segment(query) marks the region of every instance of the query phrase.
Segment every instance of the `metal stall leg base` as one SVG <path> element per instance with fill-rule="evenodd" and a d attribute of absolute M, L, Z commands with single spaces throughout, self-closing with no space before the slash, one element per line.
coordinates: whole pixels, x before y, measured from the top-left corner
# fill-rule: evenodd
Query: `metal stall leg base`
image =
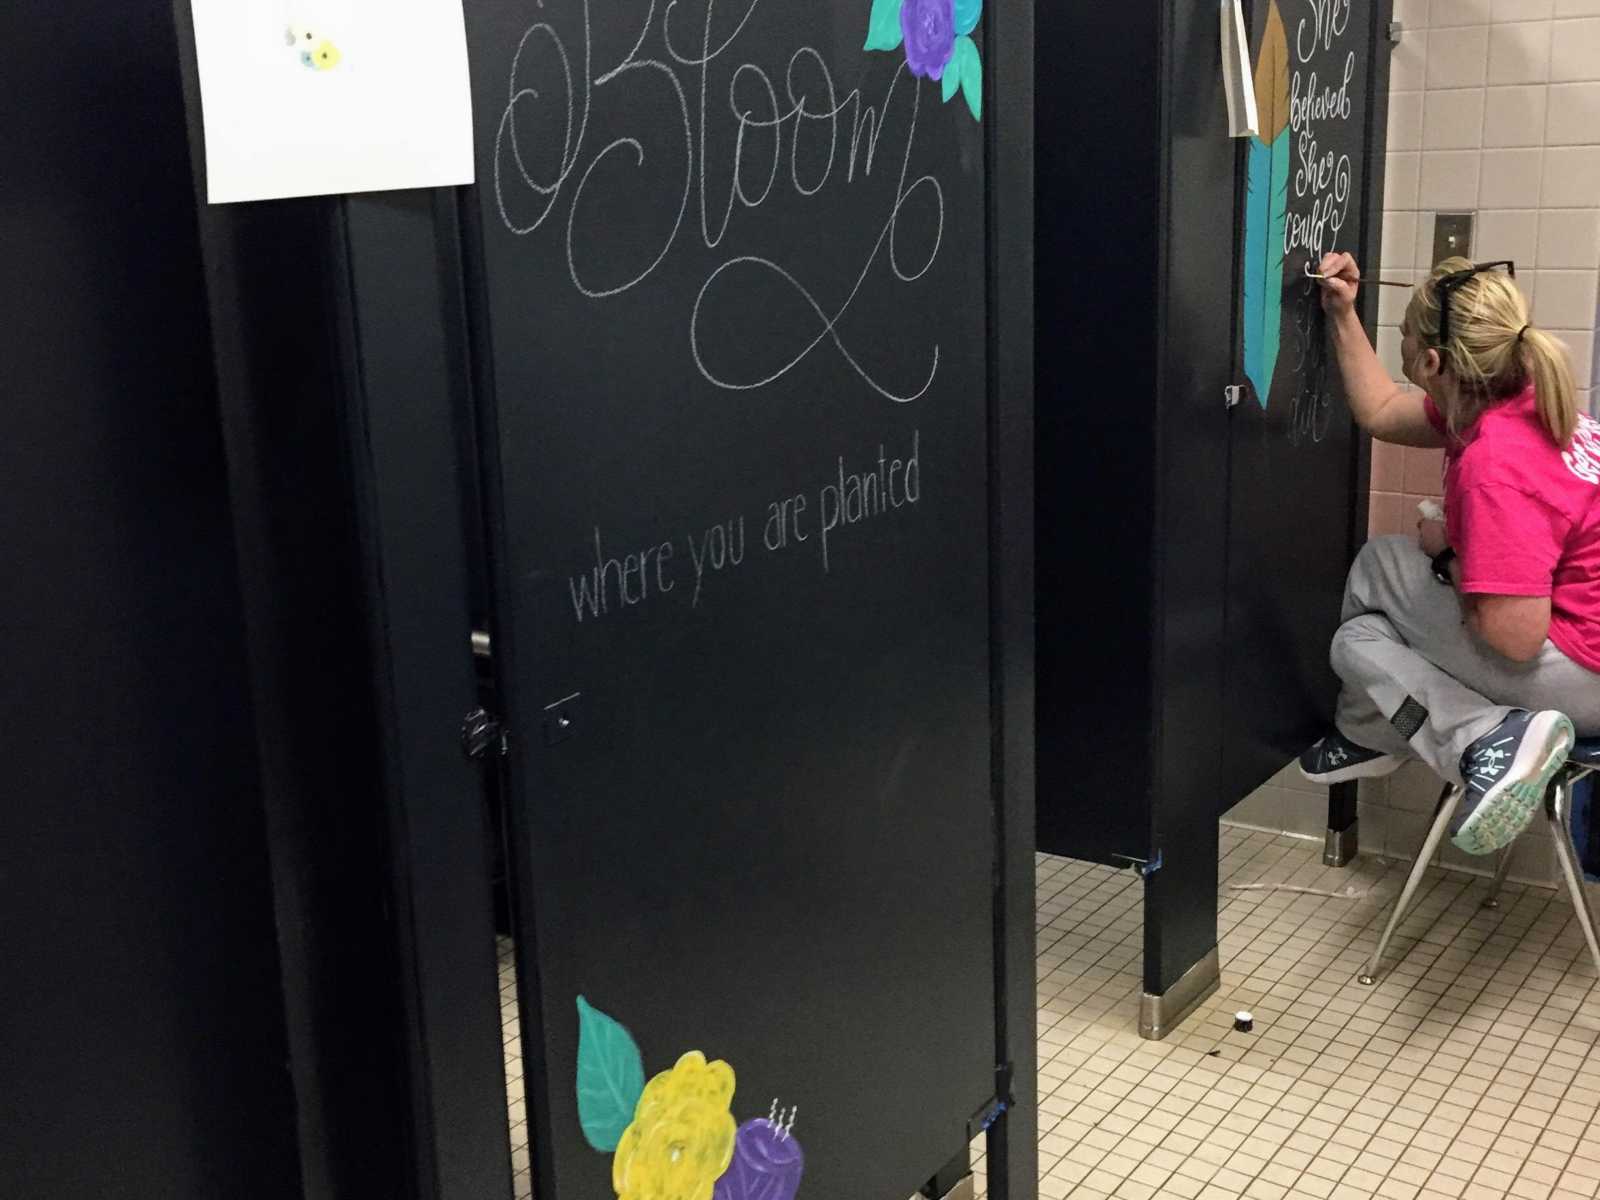
<path fill-rule="evenodd" d="M 1338 830 L 1330 828 L 1326 830 L 1323 860 L 1324 865 L 1337 868 L 1346 866 L 1353 860 L 1359 850 L 1358 822 L 1353 822 L 1348 828 Z"/>
<path fill-rule="evenodd" d="M 1323 860 L 1325 866 L 1339 868 L 1347 866 L 1355 857 L 1359 849 L 1358 826 L 1358 785 L 1354 781 L 1331 785 L 1328 795 L 1328 811 Z"/>
<path fill-rule="evenodd" d="M 1220 970 L 1218 950 L 1214 946 L 1205 957 L 1191 967 L 1164 993 L 1158 995 L 1147 992 L 1142 993 L 1139 1020 L 1140 1037 L 1153 1040 L 1164 1039 L 1197 1007 L 1220 987 Z"/>

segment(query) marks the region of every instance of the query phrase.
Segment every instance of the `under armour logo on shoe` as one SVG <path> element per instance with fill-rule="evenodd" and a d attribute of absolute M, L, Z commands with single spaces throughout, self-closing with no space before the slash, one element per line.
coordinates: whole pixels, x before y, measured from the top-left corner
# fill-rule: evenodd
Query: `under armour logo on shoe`
<path fill-rule="evenodd" d="M 1475 751 L 1467 772 L 1469 779 L 1474 780 L 1494 781 L 1508 769 L 1511 752 L 1504 748 L 1515 739 L 1505 738 L 1489 746 Z"/>

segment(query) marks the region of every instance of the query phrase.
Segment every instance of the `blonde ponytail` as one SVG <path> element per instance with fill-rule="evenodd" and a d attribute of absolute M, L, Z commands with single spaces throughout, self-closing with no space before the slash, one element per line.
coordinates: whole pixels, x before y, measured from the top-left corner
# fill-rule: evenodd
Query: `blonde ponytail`
<path fill-rule="evenodd" d="M 1457 397 L 1437 397 L 1452 433 L 1459 435 L 1488 407 L 1521 393 L 1532 382 L 1540 417 L 1555 443 L 1565 449 L 1578 424 L 1577 393 L 1564 345 L 1531 324 L 1526 300 L 1509 273 L 1498 270 L 1481 271 L 1455 290 L 1450 299 L 1450 338 L 1447 344 L 1440 342 L 1441 310 L 1439 280 L 1474 268 L 1469 260 L 1454 257 L 1437 264 L 1429 279 L 1415 289 L 1402 329 L 1440 353 L 1443 367 L 1457 382 Z"/>
<path fill-rule="evenodd" d="M 1522 336 L 1521 356 L 1534 385 L 1540 417 L 1556 443 L 1565 449 L 1576 430 L 1578 420 L 1577 394 L 1566 349 L 1561 343 L 1540 329 L 1529 327 Z"/>

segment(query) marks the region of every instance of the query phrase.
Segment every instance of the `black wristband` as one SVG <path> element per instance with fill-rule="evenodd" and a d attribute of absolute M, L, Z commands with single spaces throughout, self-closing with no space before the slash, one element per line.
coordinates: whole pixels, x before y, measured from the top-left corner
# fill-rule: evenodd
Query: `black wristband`
<path fill-rule="evenodd" d="M 1453 586 L 1453 579 L 1450 572 L 1450 565 L 1457 557 L 1455 549 L 1448 546 L 1431 560 L 1433 574 L 1439 582 L 1448 586 Z"/>

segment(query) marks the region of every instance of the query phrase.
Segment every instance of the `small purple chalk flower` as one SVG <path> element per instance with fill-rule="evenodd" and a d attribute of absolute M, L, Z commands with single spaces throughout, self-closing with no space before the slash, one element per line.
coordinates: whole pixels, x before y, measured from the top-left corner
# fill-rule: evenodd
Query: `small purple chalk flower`
<path fill-rule="evenodd" d="M 953 0 L 903 0 L 900 14 L 906 61 L 913 75 L 939 81 L 953 54 L 955 42 L 955 20 Z"/>
<path fill-rule="evenodd" d="M 747 1121 L 739 1128 L 733 1158 L 729 1167 L 715 1185 L 714 1200 L 795 1200 L 804 1169 L 804 1153 L 781 1118 L 776 1122 L 763 1118 Z"/>

